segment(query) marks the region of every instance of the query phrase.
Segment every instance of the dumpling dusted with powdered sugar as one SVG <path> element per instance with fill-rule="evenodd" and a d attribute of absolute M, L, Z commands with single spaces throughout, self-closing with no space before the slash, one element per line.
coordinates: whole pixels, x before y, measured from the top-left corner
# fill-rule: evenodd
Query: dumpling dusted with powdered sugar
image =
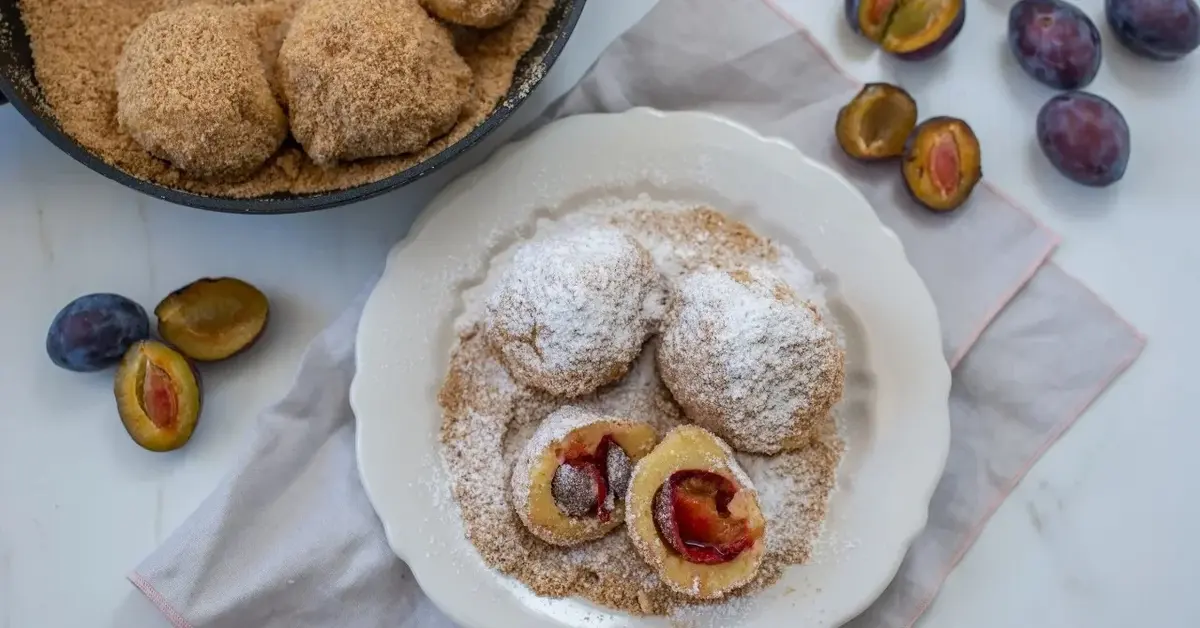
<path fill-rule="evenodd" d="M 801 447 L 808 443 L 814 428 L 842 396 L 844 384 L 844 354 L 833 332 L 823 324 L 820 314 L 812 305 L 799 298 L 781 278 L 761 268 L 699 271 L 683 278 L 677 286 L 674 301 L 665 321 L 661 345 L 657 356 L 660 375 L 689 419 L 719 435 L 738 451 L 768 454 Z"/>
<path fill-rule="evenodd" d="M 613 228 L 589 228 L 525 244 L 517 253 L 487 305 L 485 334 L 489 345 L 517 382 L 560 396 L 572 397 L 585 394 L 624 376 L 660 320 L 664 295 L 661 278 L 648 251 L 632 238 Z"/>

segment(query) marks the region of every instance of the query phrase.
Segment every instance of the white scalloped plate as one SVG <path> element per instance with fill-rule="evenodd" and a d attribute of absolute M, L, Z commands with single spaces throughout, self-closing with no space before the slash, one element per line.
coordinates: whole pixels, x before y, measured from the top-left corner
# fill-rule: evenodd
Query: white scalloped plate
<path fill-rule="evenodd" d="M 853 316 L 867 376 L 850 378 L 847 386 L 870 386 L 869 400 L 846 434 L 847 446 L 820 546 L 825 549 L 813 564 L 791 568 L 780 582 L 720 624 L 729 627 L 838 626 L 866 608 L 892 580 L 913 538 L 925 525 L 929 503 L 949 453 L 949 373 L 941 351 L 939 325 L 932 300 L 894 235 L 883 227 L 862 195 L 837 174 L 808 158 L 784 141 L 764 138 L 738 124 L 712 115 L 634 110 L 620 114 L 579 116 L 559 121 L 498 152 L 486 164 L 446 188 L 391 253 L 385 271 L 366 304 L 357 339 L 357 373 L 349 396 L 358 421 L 357 444 L 361 478 L 395 553 L 409 564 L 422 588 L 450 617 L 467 628 L 666 627 L 667 621 L 608 612 L 580 600 L 546 600 L 486 567 L 466 539 L 438 454 L 439 409 L 436 398 L 454 339 L 453 321 L 463 308 L 463 292 L 482 281 L 494 256 L 530 234 L 538 217 L 556 217 L 599 197 L 649 193 L 654 199 L 707 202 L 790 248 L 806 250 L 836 287 L 837 299 Z"/>

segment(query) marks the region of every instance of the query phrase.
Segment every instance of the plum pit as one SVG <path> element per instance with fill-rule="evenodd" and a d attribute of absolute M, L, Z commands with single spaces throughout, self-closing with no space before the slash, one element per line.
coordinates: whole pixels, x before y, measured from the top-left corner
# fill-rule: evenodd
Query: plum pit
<path fill-rule="evenodd" d="M 169 429 L 176 424 L 178 417 L 178 394 L 169 376 L 165 370 L 145 360 L 142 364 L 141 378 L 141 385 L 137 388 L 140 393 L 139 404 L 146 417 L 159 429 Z"/>
<path fill-rule="evenodd" d="M 623 497 L 630 480 L 632 464 L 627 454 L 610 435 L 605 435 L 594 449 L 589 451 L 583 443 L 572 443 L 561 458 L 561 463 L 556 470 L 551 483 L 551 492 L 557 506 L 565 514 L 572 517 L 595 516 L 602 524 L 609 521 L 616 506 L 616 500 Z"/>
<path fill-rule="evenodd" d="M 201 408 L 201 387 L 197 373 L 186 357 L 163 343 L 144 339 L 134 344 L 128 349 L 117 370 L 114 380 L 114 392 L 121 421 L 132 439 L 141 446 L 152 451 L 169 451 L 181 447 L 188 442 L 197 424 Z"/>

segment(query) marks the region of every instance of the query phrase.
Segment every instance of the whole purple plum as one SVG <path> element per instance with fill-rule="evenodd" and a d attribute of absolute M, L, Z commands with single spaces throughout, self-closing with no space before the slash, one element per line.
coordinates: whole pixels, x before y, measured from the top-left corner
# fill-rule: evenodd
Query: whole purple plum
<path fill-rule="evenodd" d="M 1106 16 L 1112 30 L 1122 44 L 1138 55 L 1155 60 L 1168 61 L 1180 59 L 1200 47 L 1200 8 L 1195 0 L 1106 0 Z"/>
<path fill-rule="evenodd" d="M 53 363 L 65 369 L 78 372 L 96 371 L 116 365 L 131 345 L 140 340 L 148 338 L 150 333 L 148 316 L 142 307 L 125 297 L 113 294 L 91 294 L 77 298 L 66 306 L 56 315 L 47 333 L 46 350 Z"/>
<path fill-rule="evenodd" d="M 1102 187 L 1113 184 L 1124 176 L 1130 156 L 1130 130 L 1124 117 L 1112 103 L 1105 99 L 1090 93 L 1077 91 L 1058 95 L 1050 99 L 1041 109 L 1037 118 L 1037 139 L 1042 150 L 1054 167 L 1070 179 L 1084 185 Z"/>
<path fill-rule="evenodd" d="M 1102 50 L 1100 33 L 1093 21 L 1077 7 L 1062 0 L 1021 0 L 1010 9 L 1008 25 L 1008 37 L 1009 45 L 1020 66 L 1031 76 L 1040 82 L 1056 89 L 1074 90 L 1090 84 L 1097 74 L 1102 58 Z"/>

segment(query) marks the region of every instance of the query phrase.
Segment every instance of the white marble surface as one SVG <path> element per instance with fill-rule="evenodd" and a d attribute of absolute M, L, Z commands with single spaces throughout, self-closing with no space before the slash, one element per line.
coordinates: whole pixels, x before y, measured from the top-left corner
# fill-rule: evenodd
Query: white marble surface
<path fill-rule="evenodd" d="M 256 411 L 285 391 L 302 348 L 366 282 L 422 203 L 452 172 L 446 172 L 407 190 L 351 207 L 306 216 L 250 217 L 211 214 L 155 202 L 109 182 L 56 151 L 9 108 L 0 109 L 0 356 L 0 576 L 0 628 L 91 626 L 159 628 L 167 625 L 122 577 L 197 506 L 235 455 Z M 1133 59 L 1106 36 L 1106 62 L 1093 88 L 1122 107 L 1133 129 L 1134 156 L 1125 181 L 1105 192 L 1079 188 L 1053 174 L 1033 145 L 1032 125 L 1037 108 L 1051 93 L 1020 74 L 1004 49 L 1005 13 L 1012 0 L 973 1 L 966 29 L 949 53 L 925 65 L 906 65 L 881 58 L 846 31 L 838 1 L 790 0 L 781 3 L 818 36 L 849 71 L 863 79 L 897 78 L 918 96 L 924 113 L 956 114 L 972 122 L 983 142 L 987 175 L 1066 238 L 1056 257 L 1150 336 L 1152 342 L 1138 363 L 1033 470 L 997 514 L 920 624 L 922 628 L 1200 626 L 1200 597 L 1192 592 L 1200 577 L 1200 457 L 1194 453 L 1200 430 L 1186 377 L 1200 348 L 1196 309 L 1200 302 L 1200 211 L 1192 199 L 1200 128 L 1195 122 L 1200 93 L 1200 54 L 1177 65 L 1157 65 Z M 45 327 L 60 306 L 85 291 L 116 291 L 150 306 L 168 291 L 202 275 L 234 274 L 260 285 L 275 299 L 273 327 L 259 348 L 237 360 L 208 370 L 205 426 L 184 450 L 166 455 L 143 452 L 127 438 L 115 414 L 108 375 L 74 375 L 53 368 L 42 352 Z M 604 45 L 645 12 L 654 0 L 593 0 L 563 59 L 518 119 L 526 119 L 581 75 Z M 1102 0 L 1080 1 L 1092 17 L 1102 16 Z"/>

